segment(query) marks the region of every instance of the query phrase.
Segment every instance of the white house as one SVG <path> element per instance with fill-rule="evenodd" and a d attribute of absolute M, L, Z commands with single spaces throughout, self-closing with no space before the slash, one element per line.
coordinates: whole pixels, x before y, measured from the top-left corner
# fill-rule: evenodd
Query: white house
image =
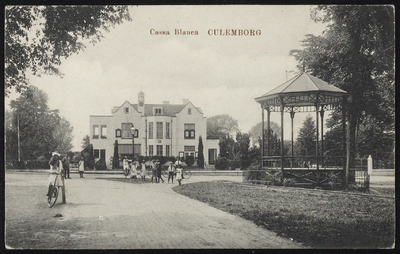
<path fill-rule="evenodd" d="M 134 140 L 134 147 L 135 159 L 140 155 L 145 156 L 155 156 L 153 155 L 182 157 L 193 156 L 197 159 L 198 151 L 199 137 L 202 137 L 204 147 L 203 152 L 206 165 L 212 168 L 219 153 L 219 139 L 207 139 L 207 118 L 203 116 L 203 112 L 192 104 L 189 100 L 184 99 L 182 104 L 169 104 L 168 100 L 160 104 L 145 104 L 144 93 L 140 92 L 138 95 L 138 104 L 132 104 L 127 101 L 120 106 L 112 109 L 111 115 L 104 115 L 100 116 L 94 115 L 90 115 L 90 141 L 93 146 L 95 158 L 101 158 L 105 160 L 108 168 L 111 162 L 111 158 L 114 153 L 114 144 L 116 139 L 118 142 L 118 151 L 120 159 L 125 156 L 131 157 L 133 147 L 132 136 L 130 130 L 133 125 L 137 131 Z"/>

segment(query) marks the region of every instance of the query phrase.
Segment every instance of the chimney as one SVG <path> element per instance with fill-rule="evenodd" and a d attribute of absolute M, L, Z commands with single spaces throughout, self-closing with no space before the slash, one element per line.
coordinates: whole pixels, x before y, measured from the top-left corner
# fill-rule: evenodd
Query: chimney
<path fill-rule="evenodd" d="M 169 101 L 163 101 L 164 106 L 165 105 L 169 105 Z"/>
<path fill-rule="evenodd" d="M 112 114 L 116 112 L 119 108 L 120 107 L 117 106 L 113 107 L 113 109 L 111 111 Z"/>
<path fill-rule="evenodd" d="M 183 103 L 185 106 L 188 102 L 189 104 L 189 99 L 183 99 Z"/>

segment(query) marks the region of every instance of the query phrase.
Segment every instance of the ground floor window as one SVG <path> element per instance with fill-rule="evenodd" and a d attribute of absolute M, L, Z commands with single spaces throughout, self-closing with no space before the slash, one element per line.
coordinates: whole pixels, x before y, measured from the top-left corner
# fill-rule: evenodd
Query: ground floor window
<path fill-rule="evenodd" d="M 153 147 L 153 145 L 149 145 L 149 156 L 153 156 L 154 152 Z"/>
<path fill-rule="evenodd" d="M 132 157 L 132 144 L 118 144 L 118 152 L 121 158 L 125 157 L 130 158 Z M 141 148 L 141 144 L 135 144 L 134 147 L 135 158 L 139 158 L 137 157 L 140 156 L 141 152 L 140 154 Z"/>
<path fill-rule="evenodd" d="M 157 148 L 157 156 L 163 156 L 163 145 L 157 145 L 156 150 Z"/>
<path fill-rule="evenodd" d="M 104 149 L 93 149 L 93 155 L 94 159 L 101 159 L 105 160 L 106 156 L 106 150 Z"/>
<path fill-rule="evenodd" d="M 185 158 L 189 156 L 195 157 L 195 146 L 184 146 Z"/>
<path fill-rule="evenodd" d="M 170 145 L 166 145 L 166 156 L 170 156 Z"/>

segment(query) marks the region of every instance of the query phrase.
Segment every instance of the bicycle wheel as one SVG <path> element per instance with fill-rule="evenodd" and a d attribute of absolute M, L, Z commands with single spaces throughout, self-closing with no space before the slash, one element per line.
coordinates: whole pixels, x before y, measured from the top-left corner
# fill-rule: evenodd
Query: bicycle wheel
<path fill-rule="evenodd" d="M 48 198 L 48 204 L 49 208 L 52 208 L 56 202 L 58 197 L 58 189 L 57 187 L 53 187 L 53 191 L 52 189 L 50 196 Z"/>
<path fill-rule="evenodd" d="M 191 176 L 191 171 L 189 170 L 183 170 L 183 173 L 184 179 L 189 179 Z"/>
<path fill-rule="evenodd" d="M 166 170 L 162 170 L 162 176 L 167 179 L 168 179 L 168 171 Z"/>

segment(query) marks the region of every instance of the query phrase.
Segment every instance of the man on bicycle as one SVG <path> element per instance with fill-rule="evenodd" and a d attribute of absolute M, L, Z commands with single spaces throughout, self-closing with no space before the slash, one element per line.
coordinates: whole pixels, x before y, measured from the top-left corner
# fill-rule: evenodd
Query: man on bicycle
<path fill-rule="evenodd" d="M 63 166 L 62 168 L 62 163 L 60 159 L 60 154 L 57 152 L 53 152 L 52 155 L 52 157 L 49 162 L 50 168 L 49 175 L 49 179 L 48 183 L 49 185 L 48 192 L 46 196 L 50 196 L 51 193 L 50 193 L 52 189 L 55 184 L 61 185 L 61 182 L 59 178 L 56 184 L 56 182 L 55 182 L 57 175 L 58 175 L 62 172 Z"/>

